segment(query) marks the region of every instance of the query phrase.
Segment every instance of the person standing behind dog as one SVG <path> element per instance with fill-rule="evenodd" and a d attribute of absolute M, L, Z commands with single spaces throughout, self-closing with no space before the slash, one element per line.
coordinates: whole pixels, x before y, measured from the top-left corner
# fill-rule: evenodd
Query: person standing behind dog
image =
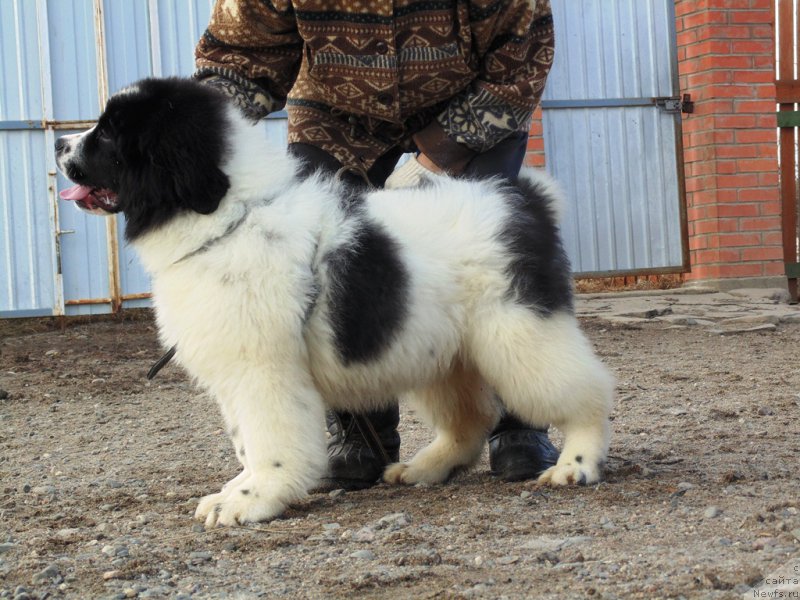
<path fill-rule="evenodd" d="M 401 187 L 416 185 L 431 174 L 445 173 L 452 176 L 517 178 L 523 163 L 532 113 L 541 97 L 554 55 L 554 37 L 550 0 L 216 0 L 209 26 L 196 47 L 196 78 L 224 92 L 249 117 L 256 121 L 283 108 L 287 110 L 289 151 L 303 159 L 307 173 L 323 170 L 335 173 L 354 186 Z M 330 434 L 326 486 L 359 489 L 376 484 L 386 464 L 399 460 L 399 409 L 395 402 L 389 409 L 362 415 L 328 412 L 327 424 Z M 507 413 L 489 437 L 491 474 L 510 481 L 533 478 L 556 462 L 558 455 L 545 430 L 532 429 Z M 416 156 L 394 169 L 403 153 L 414 152 Z"/>

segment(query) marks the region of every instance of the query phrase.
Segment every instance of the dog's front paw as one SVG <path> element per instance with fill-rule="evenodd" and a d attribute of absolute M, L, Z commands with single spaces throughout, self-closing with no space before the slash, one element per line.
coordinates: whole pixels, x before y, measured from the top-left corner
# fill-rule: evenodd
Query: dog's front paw
<path fill-rule="evenodd" d="M 194 520 L 205 521 L 209 514 L 215 511 L 215 507 L 219 506 L 227 495 L 227 491 L 223 487 L 223 491 L 205 496 L 201 499 L 194 514 Z"/>
<path fill-rule="evenodd" d="M 207 529 L 219 526 L 232 526 L 269 520 L 281 514 L 286 507 L 285 503 L 266 492 L 267 486 L 257 485 L 251 478 L 220 493 L 204 497 L 201 501 L 195 514 L 195 518 L 203 520 Z"/>
<path fill-rule="evenodd" d="M 569 485 L 586 485 L 598 482 L 601 478 L 601 469 L 599 464 L 594 464 L 571 462 L 563 462 L 559 461 L 559 463 L 543 472 L 539 477 L 537 481 L 538 485 L 562 486 Z"/>

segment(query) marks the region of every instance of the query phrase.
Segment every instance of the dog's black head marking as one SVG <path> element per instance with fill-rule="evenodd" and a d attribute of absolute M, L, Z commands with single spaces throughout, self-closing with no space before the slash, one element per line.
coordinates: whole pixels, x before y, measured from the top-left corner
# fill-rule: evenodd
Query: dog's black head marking
<path fill-rule="evenodd" d="M 116 194 L 118 200 L 110 206 L 92 201 L 92 207 L 98 207 L 108 212 L 122 211 L 127 219 L 126 238 L 133 239 L 164 224 L 182 211 L 191 210 L 205 215 L 214 212 L 230 187 L 229 179 L 220 168 L 227 152 L 228 102 L 217 90 L 188 79 L 169 78 L 142 80 L 114 95 L 109 101 L 96 126 L 84 139 L 78 156 L 67 163 L 65 174 L 77 183 Z M 64 142 L 58 141 L 57 152 L 62 152 Z"/>

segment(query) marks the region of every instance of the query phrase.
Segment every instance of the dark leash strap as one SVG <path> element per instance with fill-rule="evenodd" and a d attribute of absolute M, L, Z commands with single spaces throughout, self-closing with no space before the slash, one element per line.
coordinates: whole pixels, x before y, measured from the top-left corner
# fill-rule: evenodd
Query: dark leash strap
<path fill-rule="evenodd" d="M 378 434 L 373 425 L 366 416 L 353 414 L 353 419 L 363 438 L 374 453 L 382 458 L 385 466 L 392 462 L 387 452 L 382 443 Z"/>
<path fill-rule="evenodd" d="M 175 345 L 167 351 L 161 358 L 156 361 L 150 369 L 147 374 L 147 379 L 152 380 L 171 360 L 174 356 L 177 349 L 177 345 Z"/>

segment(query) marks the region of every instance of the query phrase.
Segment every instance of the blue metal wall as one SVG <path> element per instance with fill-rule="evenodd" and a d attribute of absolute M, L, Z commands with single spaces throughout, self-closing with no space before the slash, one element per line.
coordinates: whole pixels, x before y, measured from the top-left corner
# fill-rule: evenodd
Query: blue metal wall
<path fill-rule="evenodd" d="M 139 78 L 151 75 L 189 75 L 193 69 L 193 48 L 208 21 L 213 0 L 0 0 L 0 241 L 0 317 L 108 312 L 115 297 L 127 306 L 142 305 L 150 284 L 135 256 L 124 243 L 122 218 L 116 223 L 86 215 L 57 200 L 57 192 L 68 184 L 56 171 L 52 151 L 55 137 L 91 126 L 109 94 Z"/>
<path fill-rule="evenodd" d="M 0 316 L 106 313 L 118 302 L 125 306 L 146 305 L 150 284 L 134 253 L 124 244 L 122 221 L 88 216 L 56 198 L 57 192 L 68 184 L 56 172 L 52 149 L 56 136 L 90 127 L 109 94 L 144 76 L 189 75 L 193 69 L 193 47 L 208 22 L 213 0 L 0 0 Z M 652 97 L 677 95 L 673 0 L 553 0 L 558 50 L 545 95 L 544 127 L 548 167 L 565 186 L 571 207 L 563 227 L 568 252 L 577 272 L 641 271 L 651 269 L 678 269 L 684 264 L 679 166 L 675 151 L 680 139 L 680 118 L 637 103 Z M 285 121 L 268 120 L 266 129 L 277 144 L 286 144 Z"/>
<path fill-rule="evenodd" d="M 99 313 L 111 311 L 116 303 L 128 307 L 147 305 L 150 283 L 134 252 L 124 243 L 123 219 L 102 219 L 77 211 L 71 204 L 58 200 L 57 192 L 69 185 L 56 170 L 52 147 L 57 136 L 90 128 L 109 95 L 136 80 L 148 76 L 190 75 L 194 68 L 193 50 L 210 17 L 213 0 L 0 0 L 0 317 Z M 286 144 L 285 119 L 270 119 L 264 126 L 276 143 Z"/>
<path fill-rule="evenodd" d="M 543 99 L 543 121 L 547 166 L 564 188 L 569 201 L 562 229 L 565 245 L 576 273 L 598 274 L 682 271 L 688 263 L 680 151 L 681 113 L 668 113 L 654 103 L 654 98 L 679 96 L 674 4 L 674 0 L 552 0 L 556 34 L 556 54 Z"/>

